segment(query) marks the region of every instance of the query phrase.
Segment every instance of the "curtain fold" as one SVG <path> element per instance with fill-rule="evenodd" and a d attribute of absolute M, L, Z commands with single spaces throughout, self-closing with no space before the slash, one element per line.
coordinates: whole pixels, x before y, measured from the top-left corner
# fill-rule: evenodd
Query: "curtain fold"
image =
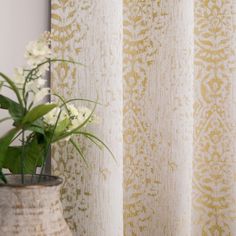
<path fill-rule="evenodd" d="M 195 1 L 195 76 L 194 89 L 195 93 L 194 106 L 194 133 L 193 190 L 193 211 L 192 229 L 193 235 L 236 235 L 236 208 L 235 175 L 236 171 L 235 160 L 235 129 L 236 120 L 235 113 L 235 79 L 235 21 L 236 17 L 235 12 L 235 1 L 227 0 L 225 1 Z"/>
<path fill-rule="evenodd" d="M 103 105 L 98 107 L 97 113 L 101 121 L 99 125 L 94 125 L 91 130 L 104 140 L 116 155 L 117 164 L 105 150 L 101 152 L 83 140 L 79 140 L 85 149 L 91 167 L 87 169 L 71 145 L 57 144 L 52 149 L 52 161 L 53 173 L 66 177 L 62 192 L 62 200 L 66 219 L 75 235 L 96 236 L 187 236 L 236 235 L 236 168 L 235 164 L 236 108 L 235 56 L 236 42 L 236 0 L 60 0 L 52 0 L 52 48 L 56 56 L 81 62 L 84 66 L 69 65 L 61 63 L 52 66 L 51 89 L 67 98 L 75 97 L 98 98 Z"/>
<path fill-rule="evenodd" d="M 122 70 L 122 1 L 85 1 L 69 0 L 58 1 L 52 0 L 52 31 L 53 35 L 52 48 L 55 54 L 59 57 L 70 59 L 80 62 L 83 66 L 59 63 L 53 66 L 51 87 L 55 92 L 59 93 L 67 99 L 77 97 L 98 100 L 102 105 L 97 105 L 96 114 L 100 122 L 89 130 L 94 133 L 106 143 L 113 152 L 116 158 L 116 163 L 106 150 L 100 150 L 89 142 L 78 140 L 85 149 L 85 155 L 90 167 L 86 166 L 72 146 L 64 143 L 55 145 L 52 150 L 52 166 L 54 174 L 65 176 L 65 182 L 62 189 L 62 202 L 64 206 L 64 215 L 75 235 L 123 235 L 123 192 L 122 188 L 123 166 L 122 110 L 123 106 L 122 93 Z M 92 108 L 94 104 L 85 104 Z M 76 105 L 84 105 L 81 102 Z"/>
<path fill-rule="evenodd" d="M 124 221 L 125 235 L 171 235 L 174 231 L 176 235 L 190 235 L 191 223 L 191 180 L 193 125 L 192 108 L 193 96 L 193 4 L 190 0 L 174 1 L 128 1 L 124 1 L 123 38 L 123 65 L 124 97 Z"/>

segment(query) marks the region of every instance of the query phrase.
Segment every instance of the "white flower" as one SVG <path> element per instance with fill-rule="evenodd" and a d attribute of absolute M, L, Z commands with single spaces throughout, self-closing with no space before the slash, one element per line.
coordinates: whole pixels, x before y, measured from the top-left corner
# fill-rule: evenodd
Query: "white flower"
<path fill-rule="evenodd" d="M 41 38 L 38 40 L 29 42 L 26 48 L 26 50 L 25 57 L 29 66 L 34 67 L 50 58 L 51 54 L 51 51 L 49 47 L 48 42 L 45 38 Z"/>
<path fill-rule="evenodd" d="M 70 116 L 78 116 L 78 111 L 76 107 L 72 104 L 68 104 L 66 107 Z"/>
<path fill-rule="evenodd" d="M 61 109 L 61 113 L 60 117 L 59 122 L 65 120 L 65 119 L 69 119 L 69 117 L 67 113 L 64 109 Z"/>
<path fill-rule="evenodd" d="M 45 88 L 40 89 L 37 93 L 36 92 L 33 99 L 33 103 L 34 105 L 38 103 L 44 99 L 44 98 L 50 94 L 50 88 L 45 87 Z"/>
<path fill-rule="evenodd" d="M 67 105 L 68 113 L 69 111 L 70 125 L 68 127 L 69 130 L 73 130 L 73 129 L 77 128 L 84 123 L 86 119 L 90 116 L 91 112 L 91 110 L 86 107 L 79 107 L 78 109 L 73 105 Z"/>
<path fill-rule="evenodd" d="M 33 105 L 35 105 L 41 101 L 47 96 L 50 94 L 50 88 L 46 87 L 47 83 L 47 80 L 40 77 L 38 78 L 27 82 L 25 88 L 25 94 L 28 94 L 28 100 L 32 101 Z"/>
<path fill-rule="evenodd" d="M 47 85 L 47 80 L 42 78 L 37 78 L 39 79 L 36 79 L 37 86 L 39 89 L 45 87 L 46 83 Z"/>
<path fill-rule="evenodd" d="M 45 76 L 46 72 L 49 71 L 49 63 L 46 63 L 38 67 L 37 74 L 38 77 L 41 77 Z"/>
<path fill-rule="evenodd" d="M 79 115 L 78 119 L 82 121 L 82 123 L 90 116 L 92 111 L 88 108 L 86 107 L 79 107 L 78 109 Z M 91 121 L 90 119 L 89 121 Z"/>
<path fill-rule="evenodd" d="M 70 104 L 68 106 L 67 104 L 67 109 L 70 121 L 70 125 L 68 126 L 68 130 L 72 130 L 76 128 L 80 125 L 80 123 L 78 119 L 79 114 L 77 109 L 76 109 L 74 105 Z"/>
<path fill-rule="evenodd" d="M 36 80 L 32 80 L 26 83 L 26 92 L 32 92 L 34 95 L 40 91 L 43 87 L 43 84 L 44 86 L 46 82 L 44 80 L 40 80 L 38 79 Z"/>
<path fill-rule="evenodd" d="M 58 125 L 61 123 L 60 122 L 64 121 L 64 120 L 69 118 L 68 115 L 65 110 L 62 109 L 58 107 L 56 107 L 49 112 L 43 116 L 43 120 L 45 123 L 46 124 L 50 126 L 54 126 L 56 123 L 58 118 Z M 59 115 L 60 114 L 59 120 L 58 117 Z"/>
<path fill-rule="evenodd" d="M 34 94 L 38 92 L 39 91 L 37 83 L 35 80 L 32 80 L 26 83 L 26 87 L 25 88 L 26 92 L 33 92 Z"/>
<path fill-rule="evenodd" d="M 91 123 L 96 124 L 100 124 L 101 122 L 101 117 L 97 116 L 99 115 L 93 114 L 90 120 Z"/>
<path fill-rule="evenodd" d="M 59 114 L 61 109 L 58 107 L 56 107 L 49 112 L 43 116 L 43 120 L 47 125 L 51 125 L 53 126 L 55 125 Z"/>
<path fill-rule="evenodd" d="M 20 67 L 18 67 L 14 69 L 13 81 L 19 86 L 23 85 L 25 81 L 25 76 L 24 69 Z"/>

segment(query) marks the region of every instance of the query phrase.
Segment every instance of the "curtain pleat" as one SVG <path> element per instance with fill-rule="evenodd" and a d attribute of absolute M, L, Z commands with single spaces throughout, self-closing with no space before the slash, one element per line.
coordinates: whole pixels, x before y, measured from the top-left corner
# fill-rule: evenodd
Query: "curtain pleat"
<path fill-rule="evenodd" d="M 235 147 L 235 127 L 236 123 L 235 102 L 235 83 L 236 79 L 235 74 L 235 16 L 235 1 L 228 0 L 224 1 L 195 1 L 195 75 L 194 90 L 195 94 L 194 105 L 194 137 L 193 188 L 192 229 L 193 235 L 236 235 L 236 203 L 235 180 L 236 169 L 235 162 L 236 158 Z"/>
<path fill-rule="evenodd" d="M 62 190 L 62 199 L 65 217 L 75 236 L 98 236 L 230 236 L 236 235 L 236 160 L 235 156 L 236 116 L 236 81 L 235 77 L 236 21 L 236 0 L 65 0 L 52 0 L 52 48 L 56 56 L 81 62 L 84 66 L 60 63 L 52 65 L 51 89 L 67 98 L 76 97 L 83 97 L 100 101 L 103 105 L 96 108 L 101 122 L 90 129 L 104 140 L 115 154 L 117 163 L 113 160 L 105 150 L 99 151 L 89 143 L 82 139 L 78 140 L 84 148 L 90 167 L 88 169 L 70 144 L 56 144 L 52 150 L 52 161 L 53 173 L 66 177 Z"/>
<path fill-rule="evenodd" d="M 83 66 L 61 63 L 54 65 L 52 69 L 52 89 L 67 99 L 77 97 L 98 100 L 102 105 L 97 106 L 96 112 L 98 124 L 93 126 L 90 130 L 106 143 L 116 156 L 115 162 L 106 150 L 100 150 L 94 145 L 81 139 L 77 141 L 84 147 L 85 155 L 89 166 L 88 168 L 71 145 L 63 143 L 55 145 L 52 150 L 53 157 L 52 162 L 53 174 L 65 176 L 65 182 L 62 189 L 62 200 L 65 218 L 75 235 L 114 236 L 123 234 L 123 192 L 122 188 L 123 168 L 122 107 L 123 109 L 122 87 L 122 1 L 86 1 L 66 0 L 60 1 L 52 0 L 52 28 L 53 38 L 52 47 L 55 54 L 59 57 L 70 59 L 80 62 Z M 95 104 L 77 103 L 77 105 L 87 105 L 91 108 Z"/>
<path fill-rule="evenodd" d="M 124 215 L 124 235 L 172 235 L 174 231 L 176 235 L 190 235 L 191 223 L 191 172 L 193 148 L 192 144 L 193 136 L 193 118 L 192 114 L 193 92 L 193 4 L 190 0 L 172 1 L 128 1 L 124 1 L 123 38 L 123 71 L 124 93 Z"/>

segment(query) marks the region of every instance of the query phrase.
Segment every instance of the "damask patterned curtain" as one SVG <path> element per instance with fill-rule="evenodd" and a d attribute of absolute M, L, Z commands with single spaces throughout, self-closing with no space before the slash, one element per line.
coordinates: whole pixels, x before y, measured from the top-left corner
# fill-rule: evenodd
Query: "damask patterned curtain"
<path fill-rule="evenodd" d="M 236 64 L 235 52 L 236 48 L 236 0 L 69 0 L 52 0 L 52 30 L 54 34 L 52 48 L 57 55 L 66 59 L 71 59 L 81 62 L 84 66 L 67 65 L 59 63 L 52 68 L 51 88 L 67 98 L 78 96 L 94 99 L 98 97 L 103 106 L 98 107 L 97 113 L 101 121 L 99 125 L 92 128 L 108 145 L 113 151 L 116 157 L 116 163 L 105 150 L 99 151 L 89 143 L 80 140 L 85 148 L 90 168 L 87 168 L 71 146 L 54 146 L 52 164 L 54 173 L 64 175 L 66 180 L 62 190 L 62 200 L 67 221 L 76 236 L 209 236 L 225 236 L 236 235 L 236 76 L 235 72 Z"/>

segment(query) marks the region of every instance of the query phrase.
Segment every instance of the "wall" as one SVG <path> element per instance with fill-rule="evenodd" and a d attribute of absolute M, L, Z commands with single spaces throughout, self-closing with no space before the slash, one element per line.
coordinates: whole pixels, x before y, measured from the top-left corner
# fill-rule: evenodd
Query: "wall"
<path fill-rule="evenodd" d="M 24 54 L 25 46 L 28 42 L 37 38 L 44 30 L 49 30 L 50 24 L 50 0 L 1 0 L 0 3 L 0 46 L 0 71 L 10 76 L 12 75 L 14 66 L 15 67 L 24 65 Z M 5 122 L 0 125 L 0 136 L 9 129 L 11 122 Z M 6 116 L 7 114 L 1 111 L 0 114 L 0 119 Z M 8 95 L 10 95 L 9 91 L 6 91 Z"/>

